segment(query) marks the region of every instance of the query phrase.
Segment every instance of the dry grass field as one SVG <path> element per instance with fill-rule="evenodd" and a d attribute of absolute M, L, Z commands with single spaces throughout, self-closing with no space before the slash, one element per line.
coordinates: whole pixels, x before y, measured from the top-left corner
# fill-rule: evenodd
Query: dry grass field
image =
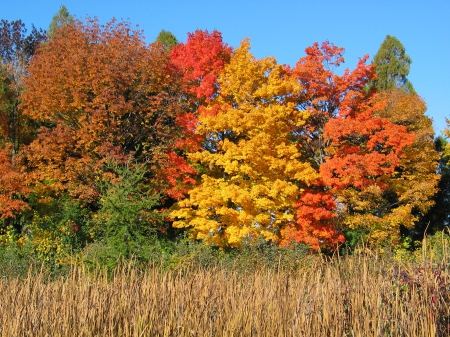
<path fill-rule="evenodd" d="M 87 272 L 83 267 L 73 267 L 68 276 L 50 279 L 38 272 L 30 272 L 27 278 L 0 278 L 0 333 L 1 337 L 22 336 L 270 336 L 323 336 L 332 337 L 355 336 L 408 336 L 413 337 L 450 336 L 450 308 L 448 255 L 439 263 L 424 262 L 399 264 L 390 259 L 370 254 L 362 254 L 325 260 L 318 258 L 312 259 L 296 272 L 272 268 L 256 268 L 249 272 L 219 267 L 202 268 L 189 266 L 167 271 L 152 266 L 145 271 L 126 267 L 119 268 L 112 274 Z"/>

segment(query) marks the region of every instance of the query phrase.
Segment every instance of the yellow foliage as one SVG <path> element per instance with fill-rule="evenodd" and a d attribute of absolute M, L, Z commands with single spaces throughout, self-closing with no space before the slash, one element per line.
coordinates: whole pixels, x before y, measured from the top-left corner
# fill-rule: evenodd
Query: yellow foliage
<path fill-rule="evenodd" d="M 72 251 L 70 243 L 68 242 L 68 238 L 74 234 L 72 229 L 75 224 L 72 220 L 68 220 L 65 222 L 55 223 L 50 216 L 46 215 L 39 217 L 36 213 L 33 221 L 26 227 L 30 234 L 29 238 L 39 257 L 43 261 L 48 261 L 54 256 L 56 264 L 64 264 L 68 262 Z"/>
<path fill-rule="evenodd" d="M 251 242 L 262 236 L 267 241 L 279 242 L 279 231 L 293 221 L 294 204 L 301 192 L 299 185 L 305 185 L 317 178 L 317 174 L 308 163 L 301 160 L 301 154 L 297 145 L 291 141 L 290 137 L 293 127 L 302 125 L 308 116 L 307 112 L 299 111 L 294 102 L 294 97 L 300 90 L 300 86 L 274 58 L 256 60 L 249 51 L 250 45 L 247 39 L 241 45 L 234 53 L 230 62 L 219 77 L 220 95 L 210 103 L 209 107 L 199 112 L 199 124 L 197 132 L 205 137 L 207 150 L 190 154 L 188 159 L 209 168 L 208 173 L 202 176 L 200 184 L 191 190 L 187 199 L 180 201 L 172 213 L 175 227 L 191 227 L 191 238 L 222 247 L 227 246 L 233 247 L 239 246 L 243 240 Z"/>

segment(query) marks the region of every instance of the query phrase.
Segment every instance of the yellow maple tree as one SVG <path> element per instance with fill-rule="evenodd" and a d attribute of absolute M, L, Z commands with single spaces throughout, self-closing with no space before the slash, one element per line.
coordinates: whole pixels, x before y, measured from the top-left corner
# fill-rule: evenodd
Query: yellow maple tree
<path fill-rule="evenodd" d="M 290 76 L 290 72 L 271 57 L 258 60 L 249 52 L 250 43 L 245 39 L 232 55 L 230 62 L 218 77 L 219 95 L 206 107 L 199 108 L 197 132 L 204 137 L 204 150 L 189 154 L 189 159 L 196 164 L 208 168 L 197 186 L 189 192 L 189 197 L 179 202 L 172 213 L 174 227 L 190 229 L 191 238 L 221 247 L 237 247 L 243 242 L 251 243 L 259 238 L 276 243 L 280 241 L 280 230 L 294 221 L 295 211 L 294 204 L 301 193 L 302 187 L 307 185 L 318 176 L 308 163 L 301 160 L 301 153 L 298 146 L 291 138 L 293 128 L 302 126 L 309 114 L 296 108 L 295 96 L 301 90 L 298 82 Z"/>

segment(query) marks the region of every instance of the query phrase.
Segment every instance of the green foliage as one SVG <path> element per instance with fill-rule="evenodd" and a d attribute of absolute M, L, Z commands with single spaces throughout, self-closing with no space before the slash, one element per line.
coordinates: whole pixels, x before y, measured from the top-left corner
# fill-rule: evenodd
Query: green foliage
<path fill-rule="evenodd" d="M 156 39 L 156 42 L 158 42 L 162 44 L 166 49 L 167 52 L 170 52 L 171 49 L 178 44 L 178 42 L 175 36 L 169 31 L 161 30 Z"/>
<path fill-rule="evenodd" d="M 345 232 L 346 241 L 343 247 L 345 251 L 350 252 L 352 252 L 358 247 L 365 244 L 368 240 L 368 231 L 360 228 L 359 229 L 349 230 Z"/>
<path fill-rule="evenodd" d="M 30 268 L 36 267 L 38 264 L 37 257 L 31 244 L 20 245 L 15 242 L 4 246 L 2 244 L 0 247 L 0 278 L 17 277 L 26 277 Z"/>
<path fill-rule="evenodd" d="M 50 261 L 44 261 L 36 249 L 36 245 L 31 241 L 29 236 L 22 233 L 17 233 L 17 229 L 10 225 L 5 229 L 0 231 L 0 278 L 26 278 L 31 272 L 34 273 L 39 270 L 48 274 L 56 275 L 61 273 L 62 269 L 54 263 L 54 259 L 48 263 Z"/>
<path fill-rule="evenodd" d="M 393 36 L 387 35 L 380 48 L 375 56 L 373 61 L 376 67 L 377 78 L 373 82 L 373 86 L 379 91 L 383 91 L 395 88 L 400 88 L 409 93 L 413 93 L 415 92 L 411 82 L 407 79 L 412 61 L 410 57 L 406 53 L 405 48 L 399 40 Z"/>
<path fill-rule="evenodd" d="M 70 14 L 66 6 L 62 5 L 59 10 L 53 17 L 48 30 L 48 35 L 49 37 L 53 37 L 57 29 L 62 28 L 70 24 L 74 21 L 74 17 Z"/>
<path fill-rule="evenodd" d="M 129 162 L 123 165 L 110 161 L 106 169 L 117 177 L 99 183 L 100 192 L 99 209 L 93 216 L 89 223 L 91 237 L 95 238 L 96 243 L 85 250 L 87 260 L 91 263 L 100 263 L 111 267 L 115 266 L 120 259 L 127 259 L 135 258 L 145 260 L 150 246 L 155 245 L 157 226 L 163 222 L 166 213 L 158 210 L 160 196 L 154 192 L 146 182 L 145 175 L 147 171 L 145 164 L 133 164 Z"/>

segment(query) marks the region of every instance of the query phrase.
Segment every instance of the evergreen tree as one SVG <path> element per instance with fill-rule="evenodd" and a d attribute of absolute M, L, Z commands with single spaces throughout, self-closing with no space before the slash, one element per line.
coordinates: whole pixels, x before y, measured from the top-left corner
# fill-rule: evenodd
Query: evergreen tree
<path fill-rule="evenodd" d="M 74 21 L 74 17 L 69 13 L 67 8 L 63 5 L 62 5 L 59 10 L 53 17 L 48 30 L 48 36 L 52 38 L 54 34 L 57 29 L 61 27 L 64 27 L 70 24 Z"/>
<path fill-rule="evenodd" d="M 400 88 L 407 93 L 414 93 L 415 91 L 411 82 L 407 79 L 412 61 L 410 57 L 406 53 L 405 47 L 403 45 L 397 38 L 387 35 L 374 58 L 373 62 L 376 67 L 377 78 L 371 84 L 379 91 L 383 91 L 395 88 Z"/>
<path fill-rule="evenodd" d="M 167 50 L 167 52 L 170 52 L 171 49 L 178 44 L 178 42 L 175 36 L 170 32 L 169 31 L 161 30 L 156 39 L 156 42 L 160 42 Z"/>

